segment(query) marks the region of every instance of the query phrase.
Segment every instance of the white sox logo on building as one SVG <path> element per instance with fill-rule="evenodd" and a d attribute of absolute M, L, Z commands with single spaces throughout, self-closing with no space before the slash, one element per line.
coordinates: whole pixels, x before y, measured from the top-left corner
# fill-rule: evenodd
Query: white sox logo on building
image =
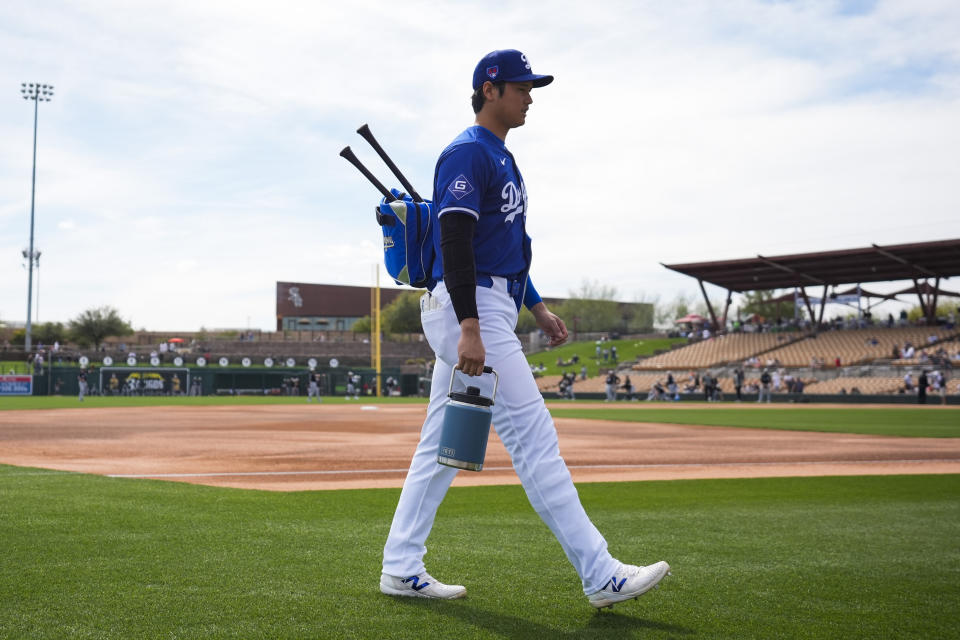
<path fill-rule="evenodd" d="M 292 302 L 295 307 L 299 308 L 303 306 L 303 299 L 299 291 L 299 287 L 290 287 L 288 290 L 288 301 Z"/>
<path fill-rule="evenodd" d="M 501 207 L 501 212 L 507 214 L 505 222 L 513 223 L 517 215 L 524 213 L 527 197 L 525 189 L 525 185 L 521 184 L 521 188 L 517 188 L 513 181 L 508 181 L 504 186 L 501 195 L 506 202 Z"/>

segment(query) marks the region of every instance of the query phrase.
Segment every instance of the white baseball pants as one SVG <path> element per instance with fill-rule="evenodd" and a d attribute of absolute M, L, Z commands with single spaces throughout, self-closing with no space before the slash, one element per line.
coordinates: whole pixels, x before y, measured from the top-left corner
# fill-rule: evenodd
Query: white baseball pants
<path fill-rule="evenodd" d="M 581 579 L 584 593 L 590 594 L 602 589 L 619 564 L 608 552 L 606 541 L 590 520 L 582 506 L 568 470 L 559 453 L 557 432 L 515 334 L 518 311 L 503 278 L 494 278 L 493 288 L 477 287 L 477 301 L 482 339 L 486 350 L 486 363 L 499 373 L 499 385 L 492 415 L 495 430 L 506 448 L 531 504 L 556 537 Z M 457 347 L 460 335 L 460 328 L 443 282 L 421 300 L 423 329 L 437 357 L 432 380 L 431 396 L 419 443 L 407 474 L 384 550 L 383 572 L 393 576 L 409 576 L 424 572 L 425 542 L 431 530 L 437 510 L 458 470 L 436 462 L 452 367 L 458 362 Z M 454 388 L 462 391 L 468 384 L 480 387 L 482 395 L 490 396 L 494 377 L 468 378 L 458 373 Z"/>

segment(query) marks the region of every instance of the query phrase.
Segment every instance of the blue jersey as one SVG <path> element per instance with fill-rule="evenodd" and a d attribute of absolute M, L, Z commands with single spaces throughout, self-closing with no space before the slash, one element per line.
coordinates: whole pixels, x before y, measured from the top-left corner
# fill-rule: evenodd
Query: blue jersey
<path fill-rule="evenodd" d="M 437 219 L 433 221 L 433 239 L 436 252 L 432 277 L 439 280 L 443 278 L 439 217 L 451 212 L 467 213 L 477 220 L 473 243 L 477 274 L 506 277 L 525 276 L 529 269 L 531 257 L 531 242 L 525 230 L 527 203 L 526 190 L 520 173 L 512 156 L 502 141 L 486 128 L 476 125 L 465 130 L 443 151 L 438 160 L 434 176 L 433 207 Z"/>

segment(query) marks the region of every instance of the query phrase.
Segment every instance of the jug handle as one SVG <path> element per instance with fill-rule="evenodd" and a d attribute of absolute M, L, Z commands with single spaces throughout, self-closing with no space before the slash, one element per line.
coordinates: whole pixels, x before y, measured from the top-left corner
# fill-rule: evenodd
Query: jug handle
<path fill-rule="evenodd" d="M 493 391 L 491 399 L 491 404 L 494 404 L 499 383 L 499 375 L 491 366 L 485 365 L 483 368 L 483 373 L 491 374 L 494 375 L 495 379 Z M 451 372 L 451 376 L 448 390 L 448 394 L 452 392 L 453 384 L 456 371 L 460 369 L 459 363 L 454 366 Z"/>

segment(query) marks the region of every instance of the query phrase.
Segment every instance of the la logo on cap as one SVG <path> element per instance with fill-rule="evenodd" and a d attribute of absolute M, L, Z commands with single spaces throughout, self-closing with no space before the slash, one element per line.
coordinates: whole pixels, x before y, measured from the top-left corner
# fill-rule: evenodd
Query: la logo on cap
<path fill-rule="evenodd" d="M 486 75 L 492 79 L 497 77 L 499 71 L 499 66 L 491 66 L 486 69 Z"/>

